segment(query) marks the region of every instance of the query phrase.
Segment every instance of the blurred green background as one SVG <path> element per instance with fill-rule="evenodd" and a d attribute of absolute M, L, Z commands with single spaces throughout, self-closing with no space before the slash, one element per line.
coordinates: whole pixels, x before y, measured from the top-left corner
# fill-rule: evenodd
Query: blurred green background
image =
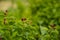
<path fill-rule="evenodd" d="M 0 0 L 0 40 L 60 40 L 60 0 Z"/>

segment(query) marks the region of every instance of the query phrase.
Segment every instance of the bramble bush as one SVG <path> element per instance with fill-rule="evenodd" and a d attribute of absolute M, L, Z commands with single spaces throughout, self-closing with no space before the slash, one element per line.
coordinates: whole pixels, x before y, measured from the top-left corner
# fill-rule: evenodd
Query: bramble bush
<path fill-rule="evenodd" d="M 22 0 L 24 1 L 20 0 L 16 0 L 15 3 L 16 1 L 17 7 L 16 9 L 10 8 L 4 12 L 2 11 L 0 11 L 0 40 L 59 40 L 60 38 L 60 0 Z M 26 3 L 28 4 L 25 4 Z"/>

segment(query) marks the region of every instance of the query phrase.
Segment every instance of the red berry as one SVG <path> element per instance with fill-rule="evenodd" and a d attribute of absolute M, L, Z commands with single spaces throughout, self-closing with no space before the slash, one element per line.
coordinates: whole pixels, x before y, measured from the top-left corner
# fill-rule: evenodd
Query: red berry
<path fill-rule="evenodd" d="M 4 16 L 6 16 L 8 11 L 6 10 L 5 9 Z"/>
<path fill-rule="evenodd" d="M 6 18 L 4 18 L 4 24 L 6 24 Z"/>
<path fill-rule="evenodd" d="M 0 40 L 2 40 L 2 37 L 0 35 Z"/>
<path fill-rule="evenodd" d="M 9 12 L 7 10 L 4 12 Z"/>
<path fill-rule="evenodd" d="M 50 26 L 55 29 L 56 24 L 51 24 Z"/>
<path fill-rule="evenodd" d="M 0 40 L 2 40 L 2 38 L 0 38 Z"/>
<path fill-rule="evenodd" d="M 20 20 L 25 21 L 26 21 L 26 18 L 23 18 Z"/>
<path fill-rule="evenodd" d="M 4 15 L 7 15 L 7 13 L 4 13 Z"/>

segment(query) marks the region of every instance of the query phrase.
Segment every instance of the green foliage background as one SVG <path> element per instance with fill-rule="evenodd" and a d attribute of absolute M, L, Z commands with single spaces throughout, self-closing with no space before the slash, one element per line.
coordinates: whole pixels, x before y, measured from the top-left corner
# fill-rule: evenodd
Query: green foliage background
<path fill-rule="evenodd" d="M 9 8 L 7 14 L 7 16 L 6 17 L 4 16 L 4 12 L 2 11 L 0 11 L 0 39 L 5 40 L 59 40 L 60 38 L 60 0 L 12 0 L 13 3 L 14 1 L 17 5 L 17 9 Z M 7 21 L 6 25 L 5 23 L 4 25 L 4 18 L 6 18 Z M 22 21 L 22 18 L 26 18 L 26 20 L 24 21 Z M 28 3 L 28 5 L 22 4 L 24 3 Z M 55 23 L 55 27 L 54 25 Z"/>

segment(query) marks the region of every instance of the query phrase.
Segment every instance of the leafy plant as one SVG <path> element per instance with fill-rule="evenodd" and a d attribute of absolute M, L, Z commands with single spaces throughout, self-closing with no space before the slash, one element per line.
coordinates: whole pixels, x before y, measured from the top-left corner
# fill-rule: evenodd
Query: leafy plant
<path fill-rule="evenodd" d="M 16 9 L 10 8 L 6 11 L 5 12 L 1 11 L 0 12 L 0 40 L 59 40 L 60 38 L 60 14 L 59 16 L 60 12 L 60 0 L 25 0 L 21 1 L 23 0 L 16 0 L 18 1 L 13 0 L 16 2 L 17 6 L 17 8 Z M 28 3 L 28 5 L 26 5 L 22 3 L 24 1 Z M 5 14 L 6 13 L 8 14 Z M 7 20 L 4 20 L 5 19 Z"/>

